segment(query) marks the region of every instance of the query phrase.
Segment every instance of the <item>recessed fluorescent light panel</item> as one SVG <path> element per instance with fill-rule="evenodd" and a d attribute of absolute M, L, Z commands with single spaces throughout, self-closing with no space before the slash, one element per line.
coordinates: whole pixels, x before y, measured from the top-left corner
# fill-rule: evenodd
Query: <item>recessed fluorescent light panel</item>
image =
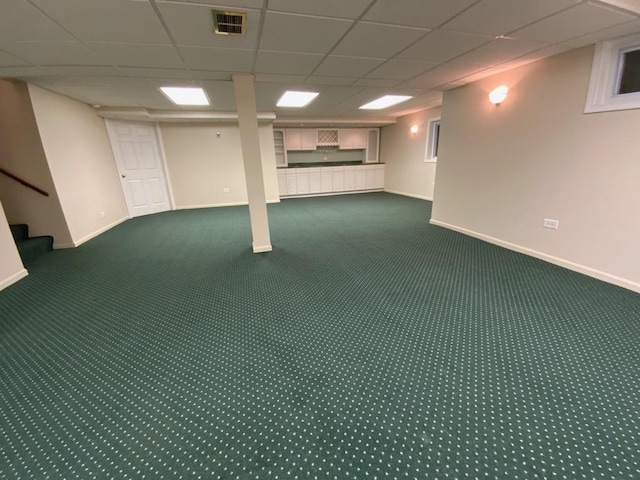
<path fill-rule="evenodd" d="M 189 106 L 205 106 L 210 104 L 208 99 L 203 89 L 199 87 L 160 87 L 160 90 L 174 103 L 178 105 Z"/>
<path fill-rule="evenodd" d="M 277 104 L 278 107 L 303 107 L 307 105 L 314 99 L 318 96 L 319 93 L 315 92 L 286 91 L 279 100 Z"/>
<path fill-rule="evenodd" d="M 358 108 L 363 109 L 383 109 L 403 102 L 412 98 L 411 96 L 397 95 L 386 95 L 366 104 Z"/>

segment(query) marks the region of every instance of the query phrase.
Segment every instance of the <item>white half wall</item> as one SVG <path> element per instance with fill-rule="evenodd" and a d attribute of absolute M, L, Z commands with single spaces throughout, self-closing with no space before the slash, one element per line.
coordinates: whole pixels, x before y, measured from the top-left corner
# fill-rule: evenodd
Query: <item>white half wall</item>
<path fill-rule="evenodd" d="M 72 246 L 76 246 L 128 218 L 127 210 L 104 120 L 96 115 L 92 108 L 83 103 L 29 84 L 29 90 L 39 132 L 50 169 L 72 239 Z"/>
<path fill-rule="evenodd" d="M 442 128 L 432 222 L 524 252 L 640 292 L 640 134 L 640 110 L 633 110 L 587 114 L 583 113 L 593 58 L 593 46 L 552 57 L 445 92 L 442 110 Z M 491 89 L 506 84 L 510 89 L 508 98 L 498 107 L 489 103 L 487 96 Z M 544 218 L 559 220 L 559 228 L 554 230 L 543 228 Z"/>
<path fill-rule="evenodd" d="M 168 176 L 177 209 L 247 204 L 248 200 L 245 180 L 239 128 L 236 124 L 163 123 L 160 127 L 168 169 Z M 259 126 L 266 197 L 268 202 L 279 202 L 272 124 Z"/>
<path fill-rule="evenodd" d="M 0 204 L 0 291 L 16 282 L 27 275 L 27 271 L 24 267 L 15 244 L 1 203 Z"/>
<path fill-rule="evenodd" d="M 385 191 L 429 200 L 433 200 L 433 195 L 436 170 L 436 162 L 425 162 L 428 128 L 429 121 L 440 117 L 440 107 L 418 112 L 398 118 L 397 123 L 383 127 L 381 131 L 380 152 L 380 161 L 386 164 L 385 169 Z M 418 131 L 415 135 L 409 131 L 412 125 L 418 125 Z"/>

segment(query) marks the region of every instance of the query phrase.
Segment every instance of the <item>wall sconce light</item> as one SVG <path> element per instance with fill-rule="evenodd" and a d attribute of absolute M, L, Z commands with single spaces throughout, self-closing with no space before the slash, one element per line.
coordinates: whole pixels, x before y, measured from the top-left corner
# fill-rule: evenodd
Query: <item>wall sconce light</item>
<path fill-rule="evenodd" d="M 496 106 L 502 103 L 506 98 L 508 94 L 508 86 L 500 86 L 495 89 L 489 93 L 489 101 Z"/>
<path fill-rule="evenodd" d="M 417 124 L 415 124 L 410 127 L 410 131 L 412 134 L 416 134 L 418 132 L 419 128 Z"/>

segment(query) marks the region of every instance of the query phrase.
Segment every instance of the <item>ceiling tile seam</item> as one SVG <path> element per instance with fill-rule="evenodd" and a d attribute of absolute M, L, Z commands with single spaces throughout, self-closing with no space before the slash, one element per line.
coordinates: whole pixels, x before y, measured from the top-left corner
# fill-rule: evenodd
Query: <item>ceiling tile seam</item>
<path fill-rule="evenodd" d="M 4 53 L 9 56 L 22 61 L 28 64 L 29 65 L 7 65 L 0 67 L 1 68 L 5 68 L 24 67 L 31 66 L 38 67 L 39 65 L 33 63 L 19 56 L 9 52 L 1 48 L 0 47 L 0 52 Z M 6 42 L 4 43 L 8 43 L 10 42 Z"/>
<path fill-rule="evenodd" d="M 78 38 L 70 31 L 63 26 L 39 7 L 30 0 L 24 0 L 41 14 L 52 22 L 65 32 L 73 39 L 81 45 L 89 50 L 99 58 L 106 62 L 104 63 L 110 66 L 119 70 L 117 65 L 111 63 L 101 55 L 92 49 L 83 41 Z"/>
<path fill-rule="evenodd" d="M 527 28 L 531 26 L 549 19 L 550 18 L 565 12 L 569 10 L 574 9 L 584 4 L 590 3 L 583 0 L 581 2 L 571 6 L 562 9 L 552 13 L 539 19 L 524 25 L 522 25 L 515 29 L 500 35 L 495 38 L 503 37 L 509 39 L 519 39 L 517 36 L 511 37 L 512 34 L 520 30 Z"/>
<path fill-rule="evenodd" d="M 156 0 L 148 0 L 149 4 L 156 15 L 162 27 L 169 39 L 174 50 L 182 63 L 184 69 L 188 71 L 193 79 L 193 74 L 190 69 L 187 65 L 185 60 L 178 48 L 175 39 L 172 34 L 159 9 L 155 1 Z"/>
<path fill-rule="evenodd" d="M 355 27 L 368 12 L 373 6 L 377 0 L 371 0 L 370 4 L 362 11 L 359 17 L 354 20 L 352 24 L 345 32 L 336 42 L 330 50 L 326 52 L 323 58 L 309 75 L 314 75 L 319 67 L 331 54 L 344 39 Z"/>
<path fill-rule="evenodd" d="M 634 16 L 636 19 L 640 19 L 640 14 L 630 10 L 605 2 L 598 0 L 593 0 L 585 1 L 583 0 L 583 3 L 589 3 L 597 5 L 603 8 L 615 11 L 625 14 Z"/>
<path fill-rule="evenodd" d="M 269 0 L 265 0 L 261 9 L 260 18 L 256 40 L 253 50 L 253 56 L 251 69 L 251 73 L 255 76 L 256 74 L 256 67 L 258 55 L 260 44 L 261 44 L 264 27 L 264 24 L 266 20 L 266 15 L 268 8 Z"/>
<path fill-rule="evenodd" d="M 432 30 L 440 29 L 445 24 L 450 22 L 470 9 L 479 3 L 484 0 L 476 0 L 476 1 L 472 3 L 468 6 L 441 23 Z"/>
<path fill-rule="evenodd" d="M 584 34 L 578 36 L 563 40 L 562 42 L 558 42 L 549 46 L 558 46 L 556 45 L 566 46 L 570 48 L 576 48 L 564 42 L 580 40 L 581 38 L 590 37 L 599 33 L 607 30 L 613 27 L 623 26 L 628 24 L 633 23 L 638 21 L 638 19 L 633 19 L 626 22 L 622 23 L 611 26 L 604 27 L 596 31 Z M 625 34 L 622 36 L 634 35 L 634 33 L 629 34 Z"/>

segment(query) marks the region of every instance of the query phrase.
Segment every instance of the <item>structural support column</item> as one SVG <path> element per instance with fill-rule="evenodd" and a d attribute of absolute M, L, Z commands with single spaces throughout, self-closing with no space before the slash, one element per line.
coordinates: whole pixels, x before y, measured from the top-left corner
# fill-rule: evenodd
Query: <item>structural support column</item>
<path fill-rule="evenodd" d="M 268 252 L 272 250 L 270 238 L 267 209 L 258 125 L 254 83 L 254 77 L 250 75 L 234 75 L 233 79 L 241 140 L 243 159 L 249 206 L 253 243 L 253 253 Z"/>

